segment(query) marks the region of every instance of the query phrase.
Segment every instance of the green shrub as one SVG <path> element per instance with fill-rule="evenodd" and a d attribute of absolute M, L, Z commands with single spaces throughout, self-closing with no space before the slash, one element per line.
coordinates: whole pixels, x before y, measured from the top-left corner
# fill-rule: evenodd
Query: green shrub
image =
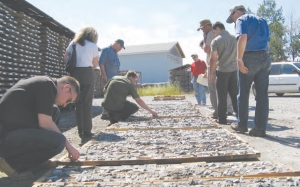
<path fill-rule="evenodd" d="M 164 95 L 179 95 L 184 93 L 180 90 L 180 89 L 178 84 L 169 84 L 167 85 L 163 85 L 159 86 L 159 85 L 154 86 L 150 86 L 139 88 L 137 90 L 139 95 L 142 96 L 147 96 Z"/>

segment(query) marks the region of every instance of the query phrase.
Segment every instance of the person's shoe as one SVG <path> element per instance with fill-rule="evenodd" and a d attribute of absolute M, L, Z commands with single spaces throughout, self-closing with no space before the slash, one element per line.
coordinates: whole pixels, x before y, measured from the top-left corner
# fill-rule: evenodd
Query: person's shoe
<path fill-rule="evenodd" d="M 115 115 L 112 113 L 111 115 L 110 113 L 109 119 L 110 123 L 109 126 L 118 122 L 118 121 L 119 120 L 115 119 Z"/>
<path fill-rule="evenodd" d="M 248 132 L 248 128 L 242 128 L 237 125 L 239 124 L 233 123 L 231 125 L 231 129 L 232 129 L 237 132 L 242 133 Z"/>
<path fill-rule="evenodd" d="M 227 117 L 228 116 L 232 116 L 233 114 L 233 112 L 226 112 Z"/>
<path fill-rule="evenodd" d="M 86 132 L 82 133 L 80 137 L 83 138 L 89 138 L 94 136 L 94 133 L 90 132 Z"/>
<path fill-rule="evenodd" d="M 210 114 L 209 117 L 214 119 L 218 119 L 218 116 L 213 114 Z"/>
<path fill-rule="evenodd" d="M 261 130 L 254 128 L 250 130 L 249 133 L 250 136 L 263 137 L 267 136 L 266 135 L 266 131 L 265 130 Z"/>
<path fill-rule="evenodd" d="M 206 103 L 202 103 L 202 106 L 206 106 Z"/>
<path fill-rule="evenodd" d="M 102 114 L 101 117 L 102 120 L 109 120 L 109 115 L 107 114 Z"/>
<path fill-rule="evenodd" d="M 222 120 L 216 119 L 215 121 L 220 124 L 227 125 L 227 120 L 225 119 L 226 120 Z"/>
<path fill-rule="evenodd" d="M 12 168 L 8 164 L 5 160 L 6 159 L 0 159 L 0 171 L 1 171 L 7 175 L 10 179 L 14 180 L 18 180 L 29 179 L 34 178 L 34 177 L 31 171 L 19 172 L 18 172 Z"/>

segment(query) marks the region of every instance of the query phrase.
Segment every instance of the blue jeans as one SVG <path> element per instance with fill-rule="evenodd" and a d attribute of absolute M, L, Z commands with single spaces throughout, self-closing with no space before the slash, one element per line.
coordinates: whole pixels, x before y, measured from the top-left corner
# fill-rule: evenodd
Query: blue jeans
<path fill-rule="evenodd" d="M 256 88 L 257 93 L 256 100 L 255 117 L 254 121 L 255 125 L 255 128 L 261 130 L 265 130 L 268 121 L 269 107 L 268 91 L 269 79 L 269 74 L 271 66 L 271 60 L 268 51 L 260 51 L 252 52 L 245 52 L 243 58 L 244 65 L 248 68 L 249 72 L 248 74 L 244 74 L 238 71 L 238 84 L 239 88 L 238 101 L 238 123 L 239 127 L 243 128 L 247 128 L 248 117 L 249 109 L 249 94 L 252 82 L 254 81 Z"/>
<path fill-rule="evenodd" d="M 200 105 L 201 104 L 206 104 L 206 91 L 205 86 L 198 83 L 197 81 L 197 77 L 193 77 L 193 85 L 195 96 L 196 99 L 198 104 Z"/>
<path fill-rule="evenodd" d="M 65 147 L 66 139 L 63 134 L 48 130 L 39 128 L 36 129 L 32 128 L 28 128 L 12 130 L 6 130 L 4 128 L 0 137 L 0 157 L 5 159 L 8 164 L 14 169 L 19 172 L 21 172 L 32 169 L 38 166 L 54 156 L 62 152 Z M 54 105 L 52 118 L 55 123 L 58 124 L 60 113 L 58 107 Z M 2 123 L 3 128 L 4 124 Z"/>

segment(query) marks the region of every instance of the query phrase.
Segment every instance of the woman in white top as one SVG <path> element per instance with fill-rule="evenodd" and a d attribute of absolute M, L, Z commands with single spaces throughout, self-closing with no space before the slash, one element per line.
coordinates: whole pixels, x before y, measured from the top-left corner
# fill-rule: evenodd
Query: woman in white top
<path fill-rule="evenodd" d="M 64 59 L 66 62 L 67 57 L 71 54 L 73 49 L 72 46 L 75 42 L 76 46 L 76 66 L 75 70 L 70 73 L 70 75 L 78 80 L 80 84 L 80 96 L 78 101 L 76 104 L 76 118 L 78 130 L 79 137 L 90 137 L 94 134 L 91 133 L 92 125 L 92 105 L 94 86 L 94 77 L 93 68 L 96 68 L 98 65 L 98 47 L 96 44 L 98 39 L 98 35 L 96 30 L 92 27 L 84 27 L 77 33 L 76 33 L 75 37 L 68 47 L 67 47 Z"/>

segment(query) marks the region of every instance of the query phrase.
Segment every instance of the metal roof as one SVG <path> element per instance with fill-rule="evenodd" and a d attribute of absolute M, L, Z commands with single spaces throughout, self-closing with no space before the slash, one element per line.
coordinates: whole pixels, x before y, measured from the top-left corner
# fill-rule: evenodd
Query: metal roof
<path fill-rule="evenodd" d="M 178 42 L 168 42 L 170 43 L 165 43 L 149 44 L 139 45 L 127 46 L 125 45 L 126 50 L 122 50 L 117 54 L 122 55 L 136 54 L 147 53 L 166 52 L 170 51 L 175 45 L 182 58 L 185 58 L 185 56 Z"/>
<path fill-rule="evenodd" d="M 0 0 L 4 5 L 18 12 L 21 12 L 39 22 L 43 25 L 48 27 L 51 30 L 65 36 L 70 39 L 74 38 L 75 34 L 73 31 L 58 22 L 48 15 L 31 4 L 25 0 Z"/>

